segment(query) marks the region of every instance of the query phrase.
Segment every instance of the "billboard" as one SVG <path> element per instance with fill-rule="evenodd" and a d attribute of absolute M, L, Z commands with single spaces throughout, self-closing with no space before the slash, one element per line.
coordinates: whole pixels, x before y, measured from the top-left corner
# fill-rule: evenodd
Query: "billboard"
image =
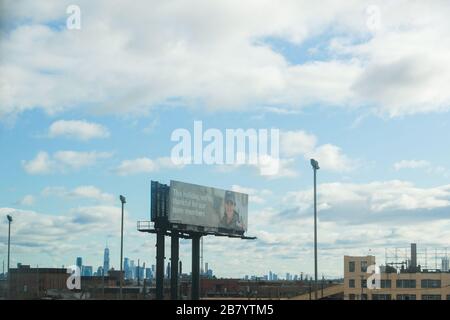
<path fill-rule="evenodd" d="M 177 181 L 170 181 L 169 223 L 191 226 L 203 227 L 208 230 L 212 230 L 221 233 L 238 234 L 242 234 L 247 231 L 248 221 L 248 195 L 242 193 L 186 183 Z"/>
<path fill-rule="evenodd" d="M 160 183 L 156 181 L 151 181 L 151 222 L 163 222 L 167 221 L 168 214 L 169 208 L 169 186 Z"/>

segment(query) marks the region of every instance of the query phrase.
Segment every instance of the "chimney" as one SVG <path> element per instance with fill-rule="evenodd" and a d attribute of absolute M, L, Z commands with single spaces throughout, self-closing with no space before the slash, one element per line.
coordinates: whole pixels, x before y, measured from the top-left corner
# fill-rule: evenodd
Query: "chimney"
<path fill-rule="evenodd" d="M 410 270 L 413 272 L 417 272 L 417 247 L 415 243 L 411 243 L 411 261 Z"/>

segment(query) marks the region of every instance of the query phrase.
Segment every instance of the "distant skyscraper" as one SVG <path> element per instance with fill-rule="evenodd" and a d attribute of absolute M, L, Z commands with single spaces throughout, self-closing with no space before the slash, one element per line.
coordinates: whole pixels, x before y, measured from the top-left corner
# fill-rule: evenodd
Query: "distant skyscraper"
<path fill-rule="evenodd" d="M 129 262 L 129 258 L 126 258 L 125 256 L 124 261 L 124 267 L 123 269 L 125 274 L 125 278 L 127 279 L 131 279 L 130 268 Z"/>
<path fill-rule="evenodd" d="M 104 254 L 103 267 L 104 275 L 107 276 L 110 269 L 109 253 L 109 249 L 107 246 L 104 250 Z"/>
<path fill-rule="evenodd" d="M 76 260 L 76 266 L 80 268 L 80 272 L 81 271 L 82 265 L 82 257 L 77 257 Z"/>
<path fill-rule="evenodd" d="M 101 266 L 99 266 L 97 270 L 97 276 L 101 276 L 104 275 L 103 271 L 103 267 Z"/>
<path fill-rule="evenodd" d="M 151 268 L 146 268 L 145 271 L 145 278 L 148 279 L 152 279 L 152 273 Z"/>
<path fill-rule="evenodd" d="M 139 279 L 141 280 L 145 278 L 144 277 L 145 270 L 142 266 L 138 266 L 137 269 L 137 275 L 139 275 Z"/>
<path fill-rule="evenodd" d="M 450 270 L 449 267 L 449 259 L 448 257 L 444 257 L 443 259 L 442 257 L 441 267 L 441 271 L 448 272 Z"/>
<path fill-rule="evenodd" d="M 93 270 L 92 266 L 83 266 L 82 269 L 82 276 L 92 276 L 93 274 Z"/>
<path fill-rule="evenodd" d="M 130 275 L 130 279 L 135 279 L 136 277 L 136 269 L 135 265 L 134 260 L 130 260 L 129 269 Z"/>

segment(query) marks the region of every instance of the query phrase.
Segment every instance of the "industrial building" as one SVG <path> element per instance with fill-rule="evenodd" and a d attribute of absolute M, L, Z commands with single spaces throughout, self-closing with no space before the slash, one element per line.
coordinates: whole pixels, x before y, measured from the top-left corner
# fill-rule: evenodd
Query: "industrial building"
<path fill-rule="evenodd" d="M 368 272 L 368 267 L 376 263 L 375 256 L 371 255 L 363 256 L 344 256 L 344 300 L 450 300 L 450 271 L 448 268 L 448 256 L 441 257 L 442 264 L 440 268 L 425 268 L 418 263 L 417 256 L 417 249 L 416 244 L 412 243 L 410 250 L 410 256 L 406 259 L 402 261 L 386 261 L 385 265 L 380 266 L 379 281 L 377 288 L 368 288 L 367 283 L 367 279 L 372 275 Z M 373 280 L 372 284 L 377 284 Z"/>

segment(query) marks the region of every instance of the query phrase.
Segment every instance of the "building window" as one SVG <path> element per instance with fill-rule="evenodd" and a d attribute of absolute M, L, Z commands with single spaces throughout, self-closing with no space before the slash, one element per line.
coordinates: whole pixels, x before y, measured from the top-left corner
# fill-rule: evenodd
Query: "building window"
<path fill-rule="evenodd" d="M 368 262 L 366 261 L 361 261 L 361 272 L 365 272 L 363 273 L 367 272 L 367 270 Z"/>
<path fill-rule="evenodd" d="M 421 282 L 421 287 L 424 288 L 441 288 L 441 280 L 425 279 L 424 278 Z"/>
<path fill-rule="evenodd" d="M 396 287 L 399 288 L 416 288 L 416 280 L 397 280 L 396 283 Z"/>
<path fill-rule="evenodd" d="M 381 288 L 391 288 L 391 280 L 381 280 L 380 283 Z"/>
<path fill-rule="evenodd" d="M 349 282 L 349 288 L 355 288 L 355 280 L 354 279 L 350 279 Z"/>
<path fill-rule="evenodd" d="M 361 300 L 368 300 L 368 298 L 367 294 L 362 294 L 361 296 Z"/>
<path fill-rule="evenodd" d="M 372 300 L 391 300 L 391 295 L 389 294 L 372 294 Z"/>
<path fill-rule="evenodd" d="M 355 294 L 349 294 L 349 300 L 355 300 Z"/>
<path fill-rule="evenodd" d="M 441 295 L 422 295 L 422 300 L 441 300 Z"/>
<path fill-rule="evenodd" d="M 447 300 L 450 300 L 450 295 L 447 295 Z"/>
<path fill-rule="evenodd" d="M 349 264 L 349 272 L 355 272 L 355 261 L 350 261 Z"/>
<path fill-rule="evenodd" d="M 363 288 L 367 288 L 367 279 L 361 278 L 361 287 Z"/>
<path fill-rule="evenodd" d="M 397 295 L 397 300 L 416 300 L 416 295 L 406 294 L 401 294 Z"/>

